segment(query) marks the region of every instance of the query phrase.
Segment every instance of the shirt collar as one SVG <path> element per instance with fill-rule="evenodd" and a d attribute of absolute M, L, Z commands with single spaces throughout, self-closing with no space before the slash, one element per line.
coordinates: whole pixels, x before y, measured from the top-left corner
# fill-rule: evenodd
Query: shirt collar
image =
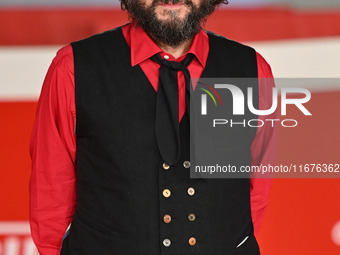
<path fill-rule="evenodd" d="M 134 66 L 144 61 L 154 55 L 158 53 L 165 53 L 149 36 L 140 26 L 137 26 L 135 22 L 127 24 L 130 26 L 128 33 L 129 33 L 131 53 L 131 65 Z M 194 54 L 204 69 L 205 66 L 209 49 L 209 41 L 208 36 L 204 30 L 200 29 L 199 33 L 194 36 L 192 43 L 188 51 L 184 55 L 190 53 Z M 182 59 L 182 55 L 181 57 L 177 59 Z"/>

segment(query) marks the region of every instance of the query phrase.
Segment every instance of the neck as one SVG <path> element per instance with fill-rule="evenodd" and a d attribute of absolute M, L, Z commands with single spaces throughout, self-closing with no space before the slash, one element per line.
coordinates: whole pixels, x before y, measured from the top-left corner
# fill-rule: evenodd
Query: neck
<path fill-rule="evenodd" d="M 186 53 L 189 49 L 192 42 L 193 38 L 192 38 L 188 40 L 175 47 L 170 46 L 165 44 L 159 43 L 156 44 L 165 52 L 170 54 L 176 58 L 176 59 Z"/>

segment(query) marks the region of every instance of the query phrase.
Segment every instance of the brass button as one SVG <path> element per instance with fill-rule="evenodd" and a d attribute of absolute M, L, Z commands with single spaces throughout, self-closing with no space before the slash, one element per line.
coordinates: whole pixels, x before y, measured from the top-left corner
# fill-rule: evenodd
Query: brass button
<path fill-rule="evenodd" d="M 195 218 L 195 214 L 191 213 L 188 215 L 189 222 L 190 221 L 195 221 L 196 217 Z"/>
<path fill-rule="evenodd" d="M 163 192 L 163 196 L 167 198 L 170 197 L 171 193 L 172 192 L 168 189 L 164 189 Z"/>
<path fill-rule="evenodd" d="M 195 193 L 195 189 L 191 187 L 190 188 L 189 187 L 187 191 L 190 196 L 193 196 Z"/>
<path fill-rule="evenodd" d="M 191 164 L 189 161 L 185 161 L 184 160 L 183 165 L 185 168 L 190 168 Z"/>
<path fill-rule="evenodd" d="M 164 163 L 163 164 L 163 169 L 168 170 L 170 167 L 168 164 Z"/>
<path fill-rule="evenodd" d="M 171 216 L 167 214 L 165 215 L 164 215 L 163 219 L 165 223 L 170 223 L 171 221 Z"/>
<path fill-rule="evenodd" d="M 196 238 L 192 237 L 189 239 L 189 243 L 192 247 L 193 246 L 196 244 Z"/>
<path fill-rule="evenodd" d="M 171 245 L 171 241 L 169 239 L 165 239 L 163 240 L 163 244 L 165 247 L 169 247 Z"/>

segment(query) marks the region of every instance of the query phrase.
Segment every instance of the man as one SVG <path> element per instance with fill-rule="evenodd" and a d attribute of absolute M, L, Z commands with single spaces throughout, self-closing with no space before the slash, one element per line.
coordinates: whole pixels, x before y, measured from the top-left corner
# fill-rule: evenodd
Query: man
<path fill-rule="evenodd" d="M 30 222 L 33 239 L 41 255 L 65 254 L 71 255 L 174 254 L 243 254 L 248 255 L 261 253 L 254 235 L 258 231 L 268 199 L 270 181 L 266 179 L 190 179 L 188 103 L 188 77 L 272 77 L 270 68 L 263 58 L 251 48 L 205 31 L 201 27 L 207 17 L 222 0 L 193 0 L 175 1 L 149 0 L 122 0 L 122 8 L 129 12 L 132 22 L 123 26 L 69 45 L 59 50 L 50 67 L 45 79 L 38 105 L 37 114 L 31 140 L 32 173 L 30 181 Z M 242 159 L 258 165 L 272 157 L 273 146 L 271 142 L 272 128 L 259 128 L 244 145 L 249 153 L 238 153 Z M 269 109 L 271 86 L 259 86 L 258 108 Z M 179 84 L 173 87 L 175 91 L 168 91 L 165 85 L 174 81 Z M 65 233 L 71 222 L 69 232 Z"/>

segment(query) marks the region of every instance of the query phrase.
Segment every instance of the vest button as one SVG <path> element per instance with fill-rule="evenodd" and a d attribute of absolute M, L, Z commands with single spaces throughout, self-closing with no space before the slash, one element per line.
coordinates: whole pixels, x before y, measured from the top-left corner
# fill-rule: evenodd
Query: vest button
<path fill-rule="evenodd" d="M 163 219 L 165 223 L 170 223 L 171 221 L 171 216 L 167 214 L 165 215 L 164 215 Z"/>
<path fill-rule="evenodd" d="M 184 160 L 183 165 L 185 168 L 190 168 L 191 164 L 189 161 L 185 161 Z"/>
<path fill-rule="evenodd" d="M 189 240 L 189 244 L 192 246 L 194 246 L 196 243 L 196 239 L 193 237 L 192 236 Z"/>
<path fill-rule="evenodd" d="M 170 197 L 171 193 L 172 192 L 168 189 L 164 189 L 163 192 L 163 196 L 167 198 Z"/>
<path fill-rule="evenodd" d="M 188 187 L 187 193 L 191 196 L 193 196 L 195 193 L 195 189 L 191 187 L 189 189 Z"/>
<path fill-rule="evenodd" d="M 196 217 L 195 218 L 195 214 L 191 213 L 188 215 L 189 222 L 190 220 L 191 222 L 195 221 Z"/>
<path fill-rule="evenodd" d="M 171 241 L 169 239 L 165 239 L 163 240 L 163 244 L 165 247 L 169 247 L 171 245 Z"/>
<path fill-rule="evenodd" d="M 168 164 L 164 163 L 163 164 L 163 169 L 168 170 L 170 167 Z"/>

